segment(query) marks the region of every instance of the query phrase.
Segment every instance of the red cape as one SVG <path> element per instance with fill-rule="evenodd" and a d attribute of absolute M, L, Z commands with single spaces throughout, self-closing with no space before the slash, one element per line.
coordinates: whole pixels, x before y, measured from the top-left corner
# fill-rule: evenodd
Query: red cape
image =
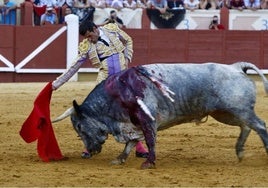
<path fill-rule="evenodd" d="M 32 142 L 38 139 L 37 148 L 39 156 L 43 161 L 48 162 L 51 160 L 59 160 L 63 158 L 62 154 L 60 150 L 56 139 L 54 133 L 50 117 L 50 102 L 52 94 L 52 82 L 49 82 L 43 89 L 39 94 L 35 100 L 34 104 L 34 108 L 29 116 L 23 124 L 21 129 L 20 134 L 24 141 L 28 143 Z"/>

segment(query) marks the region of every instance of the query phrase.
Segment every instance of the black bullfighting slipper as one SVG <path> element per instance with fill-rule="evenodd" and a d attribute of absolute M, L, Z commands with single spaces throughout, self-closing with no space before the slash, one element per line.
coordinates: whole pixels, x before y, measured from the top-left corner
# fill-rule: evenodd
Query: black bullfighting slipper
<path fill-rule="evenodd" d="M 149 154 L 148 152 L 143 152 L 145 153 L 137 152 L 136 150 L 136 157 L 141 158 L 147 158 Z"/>

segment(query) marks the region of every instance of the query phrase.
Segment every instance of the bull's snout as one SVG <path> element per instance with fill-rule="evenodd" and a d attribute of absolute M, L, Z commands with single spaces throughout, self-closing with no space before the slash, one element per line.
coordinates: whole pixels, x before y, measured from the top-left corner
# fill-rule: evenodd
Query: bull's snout
<path fill-rule="evenodd" d="M 100 150 L 96 151 L 98 150 L 95 151 L 89 150 L 86 151 L 82 152 L 82 158 L 88 158 L 88 159 L 93 157 L 93 155 L 96 155 L 102 151 Z"/>

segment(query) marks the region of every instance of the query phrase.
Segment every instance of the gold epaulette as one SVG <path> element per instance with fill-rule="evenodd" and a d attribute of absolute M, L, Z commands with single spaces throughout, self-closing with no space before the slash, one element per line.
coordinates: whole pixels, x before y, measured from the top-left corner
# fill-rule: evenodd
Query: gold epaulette
<path fill-rule="evenodd" d="M 105 29 L 111 30 L 109 31 L 117 32 L 119 29 L 118 25 L 114 23 L 110 23 L 105 25 L 102 27 Z"/>
<path fill-rule="evenodd" d="M 81 43 L 80 41 L 79 48 L 79 52 L 83 54 L 88 52 L 88 51 L 90 47 L 90 45 L 93 45 L 87 40 L 89 39 L 84 39 Z"/>

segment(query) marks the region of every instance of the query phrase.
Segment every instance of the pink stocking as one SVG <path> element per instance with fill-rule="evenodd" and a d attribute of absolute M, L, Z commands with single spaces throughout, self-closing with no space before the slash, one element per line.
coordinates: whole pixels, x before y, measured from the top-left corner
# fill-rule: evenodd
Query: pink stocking
<path fill-rule="evenodd" d="M 140 153 L 144 153 L 148 152 L 147 149 L 146 150 L 142 143 L 140 140 L 136 145 L 136 151 Z"/>

